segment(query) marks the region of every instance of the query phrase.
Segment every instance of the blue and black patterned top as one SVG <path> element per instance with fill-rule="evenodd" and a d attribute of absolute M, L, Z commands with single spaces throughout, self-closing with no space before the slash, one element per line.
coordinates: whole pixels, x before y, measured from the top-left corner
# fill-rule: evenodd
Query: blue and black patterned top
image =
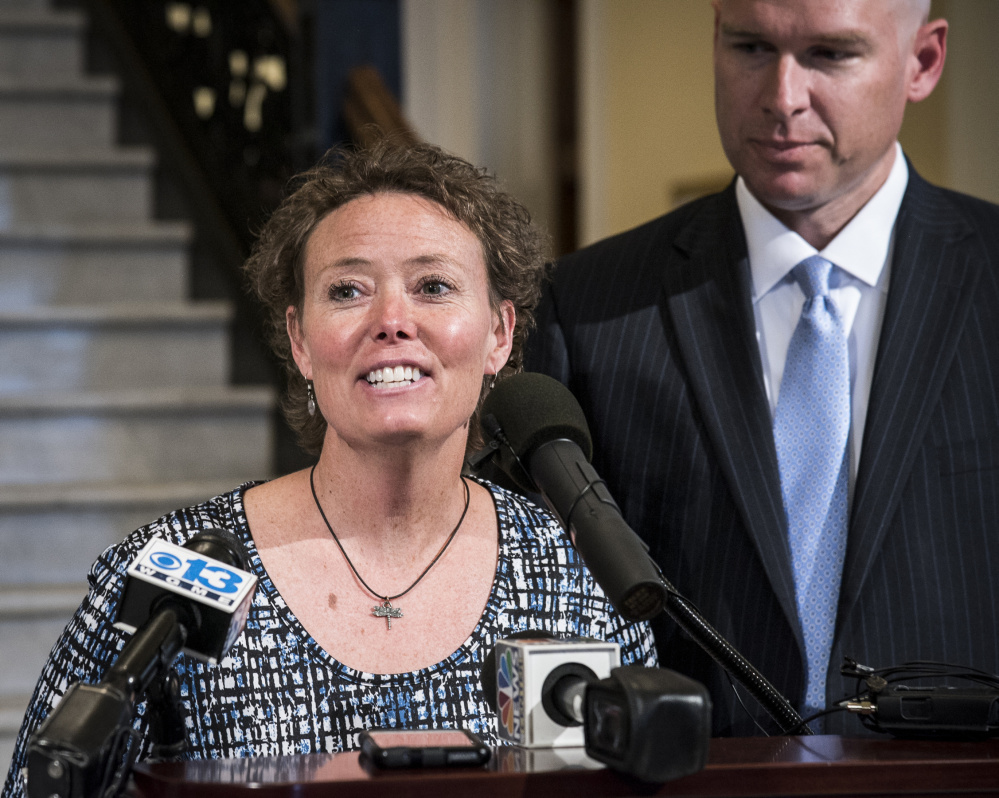
<path fill-rule="evenodd" d="M 496 716 L 483 699 L 479 671 L 498 639 L 521 630 L 544 630 L 558 637 L 586 636 L 620 643 L 622 664 L 655 664 L 655 648 L 649 626 L 626 622 L 616 614 L 551 515 L 523 498 L 487 482 L 498 512 L 499 554 L 494 585 L 478 625 L 456 652 L 436 665 L 412 672 L 385 675 L 361 672 L 339 663 L 315 642 L 287 606 L 262 564 L 243 513 L 243 495 L 252 482 L 197 506 L 174 512 L 136 531 L 101 555 L 89 574 L 90 591 L 54 647 L 40 677 L 21 730 L 2 798 L 11 798 L 24 793 L 19 771 L 25 766 L 27 740 L 73 681 L 99 682 L 129 637 L 112 626 L 126 570 L 146 541 L 155 535 L 182 545 L 201 530 L 223 528 L 240 536 L 259 584 L 244 629 L 234 646 L 214 667 L 184 655 L 176 661 L 185 709 L 189 759 L 329 752 L 358 748 L 358 732 L 368 728 L 464 728 L 477 732 L 488 744 L 498 743 Z M 141 705 L 135 726 L 143 736 L 138 758 L 148 755 L 149 743 Z"/>

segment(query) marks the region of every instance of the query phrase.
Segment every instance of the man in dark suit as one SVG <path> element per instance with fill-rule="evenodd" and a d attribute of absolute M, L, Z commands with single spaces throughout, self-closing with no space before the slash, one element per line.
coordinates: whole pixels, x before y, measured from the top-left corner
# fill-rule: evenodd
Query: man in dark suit
<path fill-rule="evenodd" d="M 922 658 L 999 670 L 999 207 L 929 185 L 916 174 L 895 143 L 906 103 L 927 97 L 939 78 L 945 58 L 947 22 L 927 20 L 929 0 L 716 0 L 714 49 L 717 117 L 724 149 L 739 177 L 728 189 L 562 259 L 543 303 L 526 362 L 528 369 L 553 374 L 577 395 L 592 427 L 596 467 L 667 577 L 802 712 L 834 703 L 856 688 L 838 672 L 845 655 L 876 668 Z M 792 459 L 778 443 L 782 382 L 792 370 L 794 339 L 809 306 L 796 265 L 817 254 L 832 267 L 819 301 L 838 332 L 847 415 L 836 457 L 843 518 L 841 537 L 814 559 L 818 580 L 833 598 L 828 637 L 818 644 L 798 574 L 801 540 L 794 509 Z M 713 694 L 715 734 L 748 734 L 775 727 L 751 700 L 745 705 L 717 666 L 667 619 L 656 627 L 661 661 L 706 683 Z M 840 713 L 827 718 L 828 733 L 860 733 L 858 719 Z M 824 397 L 814 392 L 798 403 L 818 408 Z M 806 431 L 801 440 L 825 442 L 831 435 Z"/>

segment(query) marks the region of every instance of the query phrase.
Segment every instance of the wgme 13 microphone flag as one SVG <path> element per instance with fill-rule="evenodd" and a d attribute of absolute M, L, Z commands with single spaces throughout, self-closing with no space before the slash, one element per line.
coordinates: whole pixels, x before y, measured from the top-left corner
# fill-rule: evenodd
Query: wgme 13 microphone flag
<path fill-rule="evenodd" d="M 256 577 L 189 548 L 179 546 L 161 539 L 151 539 L 126 571 L 128 578 L 120 604 L 116 627 L 133 633 L 149 618 L 165 595 L 172 594 L 188 600 L 200 613 L 200 625 L 190 629 L 183 649 L 186 653 L 214 664 L 235 641 L 245 622 L 256 583 Z"/>

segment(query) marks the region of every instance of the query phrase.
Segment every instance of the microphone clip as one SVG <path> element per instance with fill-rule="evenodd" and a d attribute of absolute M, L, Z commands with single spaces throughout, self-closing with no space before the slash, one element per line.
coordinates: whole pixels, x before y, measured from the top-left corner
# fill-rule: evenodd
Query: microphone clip
<path fill-rule="evenodd" d="M 488 442 L 483 448 L 475 452 L 466 459 L 467 464 L 471 470 L 476 471 L 487 461 L 494 456 L 500 447 L 500 443 L 494 439 Z"/>
<path fill-rule="evenodd" d="M 503 449 L 507 452 L 518 470 L 518 474 L 509 473 L 510 477 L 517 483 L 527 487 L 536 493 L 541 493 L 541 489 L 537 485 L 526 466 L 522 461 L 493 413 L 488 413 L 483 415 L 480 422 L 483 430 L 490 438 L 485 447 L 474 454 L 467 460 L 471 470 L 477 470 L 484 463 Z"/>

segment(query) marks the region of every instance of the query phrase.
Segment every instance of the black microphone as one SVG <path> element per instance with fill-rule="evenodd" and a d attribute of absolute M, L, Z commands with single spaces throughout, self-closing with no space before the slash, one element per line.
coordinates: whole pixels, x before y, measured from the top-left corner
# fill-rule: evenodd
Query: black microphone
<path fill-rule="evenodd" d="M 150 540 L 129 567 L 115 625 L 134 633 L 99 685 L 74 683 L 28 743 L 28 790 L 29 798 L 87 798 L 118 792 L 129 765 L 124 760 L 135 710 L 144 693 L 161 680 L 169 678 L 171 665 L 181 650 L 213 663 L 229 648 L 244 625 L 257 579 L 247 572 L 240 542 L 227 532 L 210 531 L 197 534 L 184 548 L 158 538 Z M 154 728 L 158 719 L 149 719 Z"/>
<path fill-rule="evenodd" d="M 499 466 L 523 489 L 540 492 L 549 508 L 569 534 L 589 570 L 619 613 L 630 620 L 647 620 L 662 612 L 668 595 L 658 568 L 648 555 L 647 547 L 627 524 L 604 483 L 589 462 L 593 447 L 584 413 L 571 392 L 555 379 L 535 373 L 520 373 L 500 382 L 485 400 L 482 410 L 483 432 L 503 445 L 499 450 Z"/>

